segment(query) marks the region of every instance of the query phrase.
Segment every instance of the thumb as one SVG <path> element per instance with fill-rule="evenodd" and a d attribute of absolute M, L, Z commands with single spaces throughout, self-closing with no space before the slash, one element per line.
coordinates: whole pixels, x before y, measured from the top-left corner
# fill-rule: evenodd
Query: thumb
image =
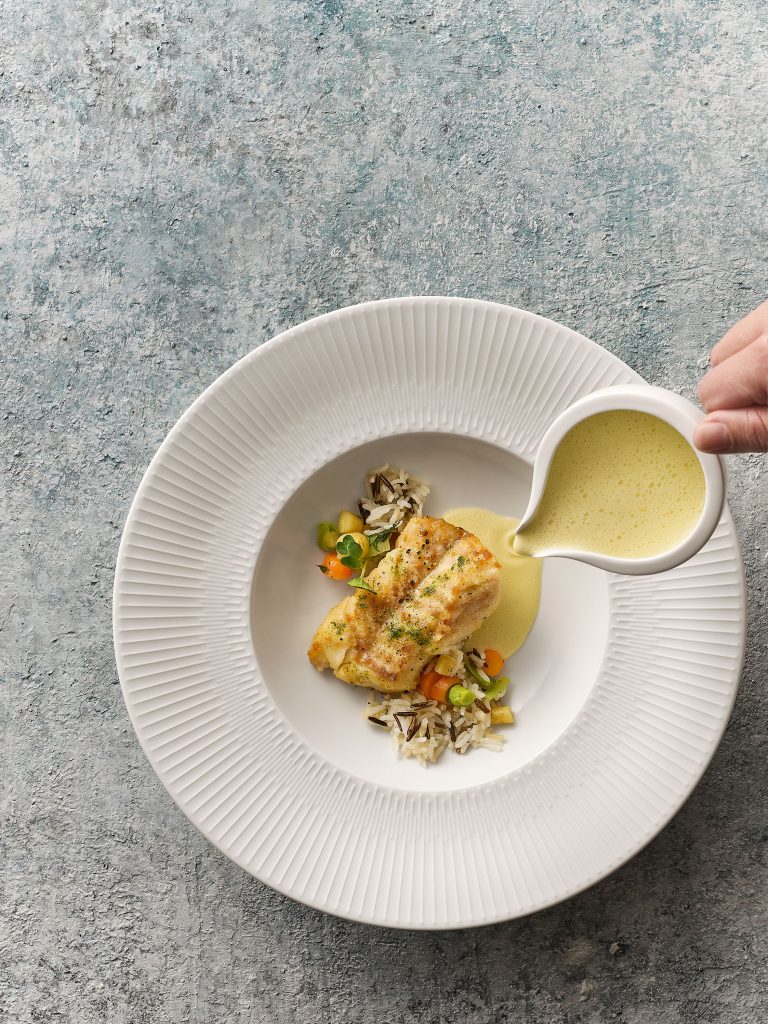
<path fill-rule="evenodd" d="M 712 453 L 755 452 L 768 452 L 768 408 L 754 406 L 732 410 L 722 410 L 711 413 L 697 425 L 694 434 L 694 443 L 701 451 Z"/>

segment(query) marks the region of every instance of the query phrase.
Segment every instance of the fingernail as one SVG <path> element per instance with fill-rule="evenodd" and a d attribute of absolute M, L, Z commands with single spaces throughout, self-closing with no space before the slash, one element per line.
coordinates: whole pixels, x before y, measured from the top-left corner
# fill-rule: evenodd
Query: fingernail
<path fill-rule="evenodd" d="M 732 446 L 730 432 L 726 424 L 716 421 L 701 423 L 696 429 L 695 438 L 696 445 L 701 449 L 713 453 L 729 452 Z"/>

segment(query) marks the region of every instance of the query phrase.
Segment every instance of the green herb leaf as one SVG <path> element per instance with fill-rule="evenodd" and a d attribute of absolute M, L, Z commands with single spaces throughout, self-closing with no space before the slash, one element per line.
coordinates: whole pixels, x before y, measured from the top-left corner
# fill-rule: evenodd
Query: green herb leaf
<path fill-rule="evenodd" d="M 349 586 L 362 590 L 368 591 L 373 594 L 377 593 L 364 577 L 361 575 L 347 581 Z"/>
<path fill-rule="evenodd" d="M 376 555 L 382 554 L 390 550 L 390 537 L 399 529 L 395 526 L 391 526 L 383 529 L 369 535 L 368 538 L 372 552 Z"/>
<path fill-rule="evenodd" d="M 336 546 L 336 550 L 342 564 L 348 567 L 358 569 L 362 568 L 363 564 L 363 551 L 361 545 L 350 535 L 345 535 L 339 539 Z"/>

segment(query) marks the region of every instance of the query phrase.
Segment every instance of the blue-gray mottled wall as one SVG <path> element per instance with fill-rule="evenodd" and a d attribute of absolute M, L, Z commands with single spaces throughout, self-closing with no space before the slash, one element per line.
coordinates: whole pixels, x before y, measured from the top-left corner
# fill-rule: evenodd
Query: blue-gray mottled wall
<path fill-rule="evenodd" d="M 286 326 L 356 300 L 407 293 L 452 293 L 510 302 L 560 320 L 599 341 L 653 381 L 692 395 L 710 346 L 733 320 L 766 297 L 768 165 L 768 12 L 747 0 L 661 0 L 656 3 L 326 0 L 60 3 L 19 0 L 0 5 L 0 337 L 2 356 L 0 627 L 3 793 L 0 1012 L 7 1021 L 133 1024 L 233 1022 L 627 1022 L 753 1022 L 768 1017 L 768 772 L 765 632 L 768 512 L 765 460 L 755 455 L 732 461 L 732 506 L 742 536 L 749 589 L 750 633 L 744 681 L 731 726 L 706 778 L 673 824 L 632 863 L 586 894 L 532 919 L 468 933 L 411 936 L 355 926 L 295 905 L 246 876 L 204 841 L 171 802 L 139 751 L 120 698 L 110 639 L 110 589 L 120 527 L 143 469 L 170 425 L 194 397 L 237 357 Z"/>

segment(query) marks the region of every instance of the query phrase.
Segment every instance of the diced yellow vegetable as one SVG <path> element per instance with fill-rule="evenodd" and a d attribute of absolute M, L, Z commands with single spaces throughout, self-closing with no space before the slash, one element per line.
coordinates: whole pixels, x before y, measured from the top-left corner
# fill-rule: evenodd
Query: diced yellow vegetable
<path fill-rule="evenodd" d="M 364 524 L 361 517 L 347 510 L 343 510 L 339 515 L 337 526 L 340 534 L 363 532 Z"/>
<path fill-rule="evenodd" d="M 370 549 L 370 544 L 367 536 L 360 532 L 352 532 L 348 533 L 345 533 L 337 538 L 337 543 L 341 542 L 344 538 L 350 537 L 361 547 L 361 557 L 366 558 Z"/>
<path fill-rule="evenodd" d="M 506 724 L 515 724 L 515 717 L 510 707 L 503 705 L 491 709 L 491 724 L 495 725 Z"/>
<path fill-rule="evenodd" d="M 434 667 L 439 674 L 445 676 L 451 676 L 455 674 L 458 668 L 457 658 L 449 654 L 442 654 L 437 660 Z"/>

